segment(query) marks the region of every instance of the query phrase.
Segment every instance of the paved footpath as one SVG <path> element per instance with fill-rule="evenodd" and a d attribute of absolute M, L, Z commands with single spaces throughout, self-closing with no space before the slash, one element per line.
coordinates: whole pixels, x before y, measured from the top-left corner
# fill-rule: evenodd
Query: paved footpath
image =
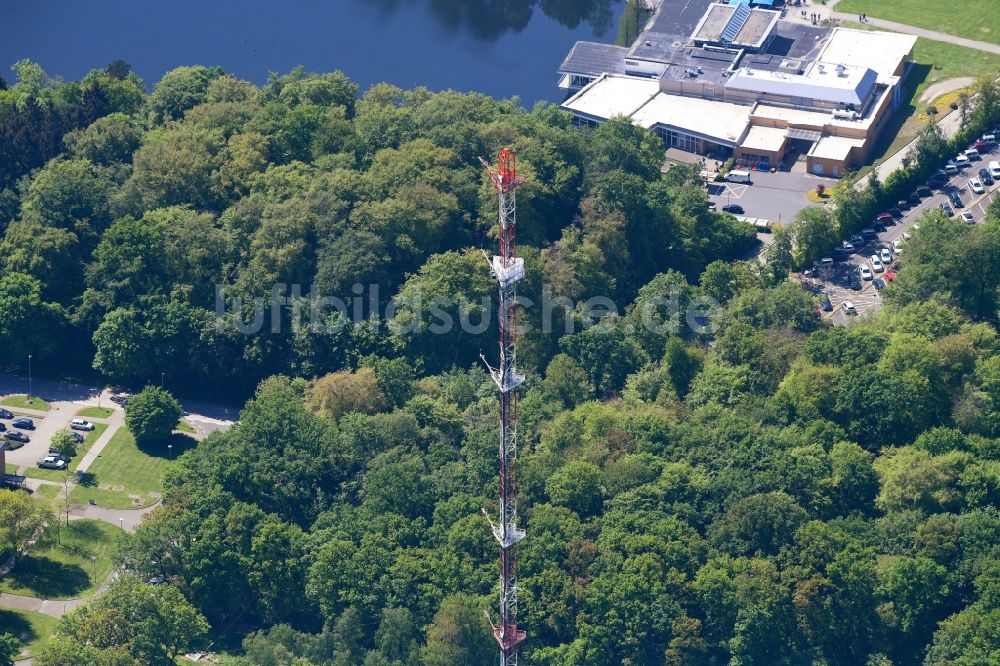
<path fill-rule="evenodd" d="M 124 411 L 120 409 L 116 408 L 110 416 L 106 419 L 94 419 L 95 422 L 107 423 L 108 427 L 86 453 L 77 468 L 77 472 L 81 474 L 87 471 L 89 468 L 100 455 L 104 449 L 118 430 L 124 423 Z"/>

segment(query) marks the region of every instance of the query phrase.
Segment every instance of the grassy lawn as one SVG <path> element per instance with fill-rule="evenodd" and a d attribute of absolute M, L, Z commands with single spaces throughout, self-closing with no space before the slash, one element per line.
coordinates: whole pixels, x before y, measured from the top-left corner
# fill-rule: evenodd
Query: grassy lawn
<path fill-rule="evenodd" d="M 76 470 L 85 455 L 90 448 L 105 431 L 108 427 L 108 424 L 99 424 L 95 423 L 95 428 L 86 434 L 84 442 L 78 446 L 77 452 L 70 462 L 69 469 L 71 472 Z M 42 479 L 59 482 L 63 481 L 64 472 L 59 470 L 42 469 L 37 467 L 29 467 L 26 472 L 25 475 L 31 478 Z"/>
<path fill-rule="evenodd" d="M 18 466 L 9 463 L 5 463 L 5 467 L 4 474 L 16 474 Z"/>
<path fill-rule="evenodd" d="M 915 64 L 910 71 L 900 107 L 882 132 L 882 137 L 872 153 L 871 160 L 881 160 L 893 154 L 915 138 L 928 121 L 926 111 L 928 103 L 918 101 L 926 88 L 939 81 L 960 77 L 976 77 L 986 74 L 996 76 L 1000 71 L 1000 56 L 943 42 L 918 38 L 914 50 Z M 949 112 L 948 101 L 958 96 L 956 92 L 935 100 L 939 120 Z M 872 29 L 871 26 L 845 22 L 844 27 Z M 871 170 L 869 166 L 858 172 L 859 177 Z"/>
<path fill-rule="evenodd" d="M 966 0 L 954 3 L 945 3 L 932 0 L 842 0 L 836 7 L 837 11 L 856 14 L 865 13 L 871 16 L 976 40 L 1000 44 L 1000 15 L 997 11 L 996 0 Z"/>
<path fill-rule="evenodd" d="M 24 656 L 30 657 L 36 654 L 37 650 L 50 640 L 58 620 L 48 615 L 29 611 L 16 610 L 1 608 L 0 613 L 0 627 L 4 633 L 12 633 L 22 640 L 22 650 L 27 652 Z"/>
<path fill-rule="evenodd" d="M 195 434 L 196 432 L 195 428 L 186 422 L 182 420 L 180 420 L 174 429 L 182 432 L 191 434 Z"/>
<path fill-rule="evenodd" d="M 71 494 L 73 501 L 82 503 L 92 500 L 98 505 L 110 508 L 136 508 L 153 504 L 158 498 L 149 494 L 162 492 L 162 478 L 170 457 L 176 457 L 198 443 L 192 437 L 176 434 L 171 438 L 172 452 L 165 444 L 150 450 L 139 449 L 132 434 L 125 428 L 121 428 L 115 434 L 97 459 L 81 479 Z M 139 496 L 139 502 L 134 501 L 130 495 Z"/>
<path fill-rule="evenodd" d="M 24 409 L 30 409 L 42 411 L 49 411 L 49 404 L 41 398 L 34 396 L 29 398 L 27 395 L 22 394 L 20 395 L 12 395 L 0 400 L 0 404 L 8 407 Z"/>
<path fill-rule="evenodd" d="M 63 487 L 44 484 L 39 486 L 36 492 L 51 502 L 54 502 L 57 498 Z"/>
<path fill-rule="evenodd" d="M 108 418 L 115 411 L 111 408 L 103 407 L 86 407 L 78 412 L 77 416 L 81 417 L 100 418 Z"/>
<path fill-rule="evenodd" d="M 92 593 L 112 570 L 111 551 L 120 529 L 108 523 L 90 520 L 76 520 L 60 527 L 51 524 L 40 541 L 17 564 L 14 569 L 0 580 L 0 591 L 49 599 L 68 599 Z"/>

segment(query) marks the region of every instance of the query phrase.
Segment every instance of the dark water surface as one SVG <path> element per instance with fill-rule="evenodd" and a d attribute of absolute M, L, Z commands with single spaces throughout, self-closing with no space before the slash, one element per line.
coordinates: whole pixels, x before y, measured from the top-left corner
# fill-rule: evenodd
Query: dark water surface
<path fill-rule="evenodd" d="M 431 89 L 477 90 L 499 97 L 519 95 L 527 106 L 539 99 L 559 101 L 555 70 L 572 44 L 579 38 L 613 42 L 624 0 L 299 0 L 268 2 L 249 0 L 96 0 L 88 3 L 75 0 L 0 0 L 0 76 L 14 80 L 7 67 L 25 56 L 41 64 L 50 76 L 75 79 L 118 58 L 125 59 L 150 86 L 173 67 L 193 64 L 218 65 L 240 77 L 262 84 L 269 71 L 286 72 L 300 64 L 313 71 L 341 70 L 365 88 L 383 79 L 402 87 L 424 85 Z"/>

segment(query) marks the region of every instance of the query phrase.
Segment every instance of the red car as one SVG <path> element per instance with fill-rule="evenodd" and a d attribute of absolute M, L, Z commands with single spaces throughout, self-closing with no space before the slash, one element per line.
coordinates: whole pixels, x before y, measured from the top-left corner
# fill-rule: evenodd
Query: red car
<path fill-rule="evenodd" d="M 884 212 L 877 215 L 876 222 L 885 225 L 892 225 L 894 222 L 894 218 L 892 214 L 888 212 Z"/>
<path fill-rule="evenodd" d="M 989 144 L 982 140 L 977 140 L 972 147 L 977 150 L 982 150 L 988 148 Z"/>

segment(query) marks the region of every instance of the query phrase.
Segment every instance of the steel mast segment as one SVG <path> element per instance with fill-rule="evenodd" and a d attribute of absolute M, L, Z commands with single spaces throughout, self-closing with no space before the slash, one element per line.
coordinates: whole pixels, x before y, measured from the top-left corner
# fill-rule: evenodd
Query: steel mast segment
<path fill-rule="evenodd" d="M 497 169 L 493 169 L 485 160 L 480 160 L 488 171 L 499 196 L 499 254 L 489 258 L 492 274 L 499 284 L 499 363 L 496 369 L 487 365 L 500 393 L 499 514 L 495 522 L 484 509 L 500 548 L 500 602 L 498 623 L 490 621 L 499 647 L 501 666 L 517 666 L 518 646 L 527 636 L 518 626 L 517 543 L 525 537 L 525 531 L 516 526 L 516 485 L 515 481 L 517 440 L 517 389 L 526 379 L 516 372 L 516 285 L 524 276 L 524 260 L 515 256 L 516 190 L 525 181 L 516 175 L 516 158 L 512 151 L 504 149 L 499 152 Z"/>

